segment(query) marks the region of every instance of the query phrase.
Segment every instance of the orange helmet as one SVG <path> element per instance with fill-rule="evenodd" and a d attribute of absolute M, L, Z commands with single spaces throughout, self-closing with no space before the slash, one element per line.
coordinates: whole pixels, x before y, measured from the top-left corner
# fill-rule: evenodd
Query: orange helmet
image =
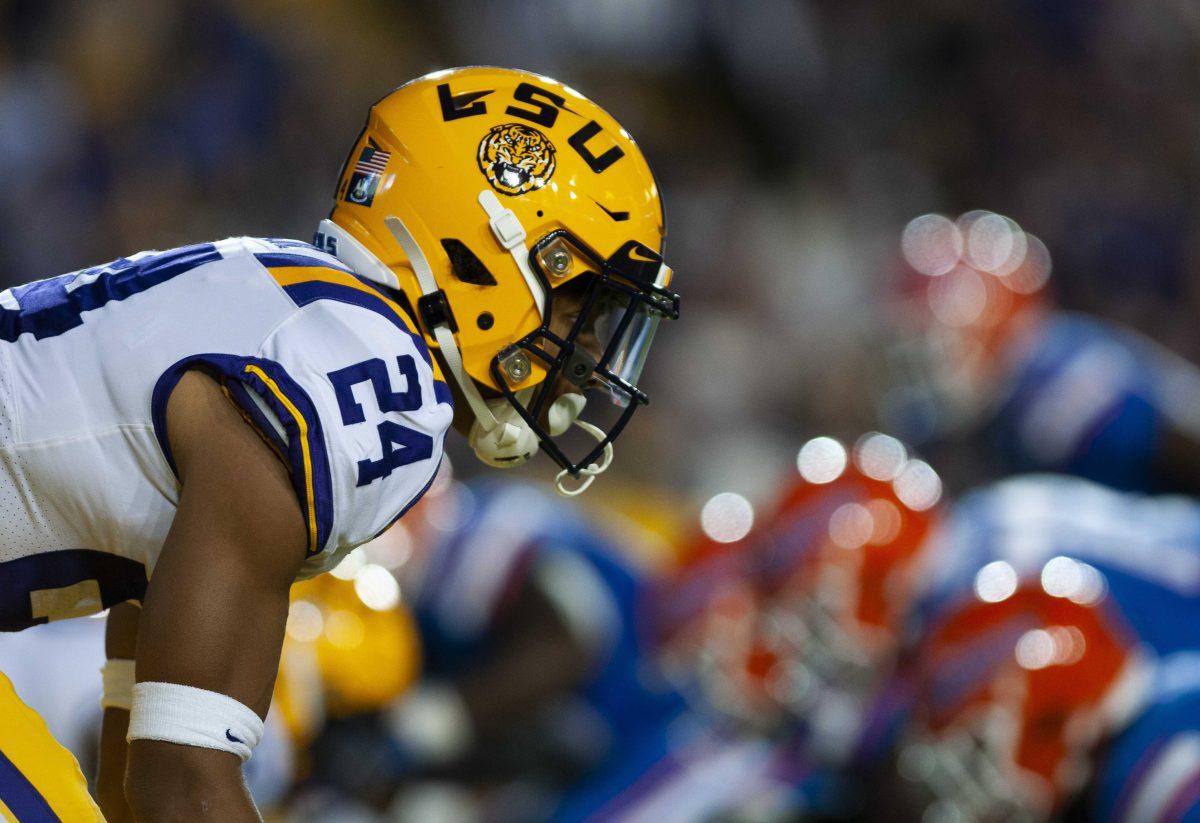
<path fill-rule="evenodd" d="M 771 725 L 785 714 L 817 724 L 832 720 L 830 744 L 844 749 L 856 735 L 869 698 L 890 671 L 898 651 L 915 586 L 917 568 L 942 490 L 938 477 L 925 462 L 911 457 L 898 439 L 871 432 L 849 450 L 834 438 L 818 437 L 806 443 L 798 455 L 799 478 L 792 482 L 765 521 L 740 541 L 719 550 L 706 540 L 697 552 L 701 559 L 686 566 L 674 586 L 674 595 L 692 608 L 675 608 L 673 627 L 698 664 L 706 700 L 729 712 Z"/>
<path fill-rule="evenodd" d="M 1137 704 L 1145 668 L 1132 635 L 1108 599 L 1100 572 L 1087 565 L 1062 557 L 1054 562 L 1073 563 L 1080 579 L 1095 581 L 1070 594 L 1051 594 L 1036 580 L 1020 582 L 1001 560 L 982 569 L 981 574 L 996 573 L 998 585 L 983 585 L 980 594 L 950 612 L 921 643 L 915 656 L 917 701 L 911 728 L 899 751 L 900 775 L 923 790 L 923 801 L 944 811 L 949 819 L 984 821 L 1043 820 L 1059 810 L 1088 778 L 1091 752 L 1100 738 L 1125 721 Z"/>
<path fill-rule="evenodd" d="M 1048 305 L 1046 286 L 1052 265 L 1045 244 L 1006 217 L 987 211 L 971 211 L 954 220 L 938 214 L 924 214 L 907 223 L 901 238 L 904 264 L 894 285 L 889 308 L 894 341 L 889 348 L 889 369 L 894 372 L 888 382 L 904 381 L 885 402 L 891 415 L 904 414 L 904 405 L 930 401 L 941 407 L 932 411 L 951 418 L 971 418 L 1009 367 L 1007 359 L 1014 356 L 1013 342 L 1043 317 Z"/>

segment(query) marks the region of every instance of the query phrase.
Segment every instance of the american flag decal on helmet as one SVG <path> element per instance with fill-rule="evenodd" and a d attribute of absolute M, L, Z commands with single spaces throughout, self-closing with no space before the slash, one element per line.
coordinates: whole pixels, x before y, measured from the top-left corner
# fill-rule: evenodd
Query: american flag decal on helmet
<path fill-rule="evenodd" d="M 373 145 L 366 145 L 363 149 L 355 165 L 344 196 L 345 201 L 358 205 L 370 206 L 382 175 L 390 158 L 391 154 Z"/>
<path fill-rule="evenodd" d="M 355 173 L 372 174 L 382 174 L 390 157 L 390 153 L 367 145 L 363 150 L 355 167 Z"/>

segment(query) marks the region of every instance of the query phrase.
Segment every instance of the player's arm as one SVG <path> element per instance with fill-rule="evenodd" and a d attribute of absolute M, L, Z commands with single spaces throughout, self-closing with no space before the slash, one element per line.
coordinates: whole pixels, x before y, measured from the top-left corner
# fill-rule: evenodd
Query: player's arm
<path fill-rule="evenodd" d="M 573 688 L 586 677 L 592 662 L 589 650 L 572 630 L 552 601 L 538 586 L 530 582 L 523 587 L 511 612 L 498 630 L 495 645 L 479 664 L 465 673 L 458 685 L 475 727 L 483 733 L 527 714 L 547 700 Z"/>
<path fill-rule="evenodd" d="M 233 743 L 251 745 L 270 704 L 288 608 L 288 592 L 308 545 L 305 523 L 284 465 L 241 417 L 213 380 L 198 372 L 188 372 L 173 391 L 167 407 L 168 437 L 182 484 L 179 507 L 148 587 L 137 638 L 137 668 L 125 793 L 139 821 L 199 820 L 244 821 L 260 819 L 243 782 L 240 757 L 228 748 Z M 164 742 L 183 737 L 192 743 Z M 163 727 L 170 733 L 155 737 Z"/>
<path fill-rule="evenodd" d="M 425 682 L 404 698 L 391 711 L 391 730 L 422 766 L 448 765 L 472 754 L 474 745 L 528 717 L 535 708 L 581 684 L 594 664 L 593 649 L 575 632 L 555 602 L 534 579 L 526 579 L 490 635 L 485 652 L 454 680 Z"/>
<path fill-rule="evenodd" d="M 141 608 L 130 601 L 110 608 L 106 624 L 105 651 L 107 660 L 104 673 L 103 715 L 96 786 L 98 803 L 108 823 L 123 823 L 134 820 L 125 798 L 123 785 L 126 766 L 127 750 L 126 736 L 129 718 L 129 706 L 132 694 L 132 667 L 136 652 L 137 629 Z"/>

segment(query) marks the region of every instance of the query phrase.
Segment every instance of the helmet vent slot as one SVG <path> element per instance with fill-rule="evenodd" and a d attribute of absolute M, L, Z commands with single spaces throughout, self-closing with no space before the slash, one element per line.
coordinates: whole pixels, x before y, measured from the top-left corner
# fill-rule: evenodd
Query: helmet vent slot
<path fill-rule="evenodd" d="M 498 286 L 496 279 L 474 253 L 460 240 L 452 238 L 442 238 L 441 243 L 450 260 L 453 272 L 456 278 L 465 283 L 482 286 Z"/>

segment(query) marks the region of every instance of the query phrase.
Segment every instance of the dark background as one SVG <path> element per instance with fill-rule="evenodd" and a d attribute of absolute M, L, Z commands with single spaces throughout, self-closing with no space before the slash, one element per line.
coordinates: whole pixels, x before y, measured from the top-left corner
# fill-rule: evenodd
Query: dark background
<path fill-rule="evenodd" d="M 1200 11 L 1186 0 L 1147 3 L 1086 0 L 724 2 L 605 0 L 392 2 L 291 0 L 120 0 L 65 2 L 0 0 L 0 281 L 9 286 L 139 251 L 242 234 L 307 238 L 328 209 L 337 171 L 373 100 L 428 70 L 473 63 L 511 65 L 553 75 L 606 106 L 641 142 L 665 191 L 669 228 L 667 252 L 684 299 L 684 318 L 661 334 L 646 382 L 653 401 L 618 445 L 618 471 L 634 482 L 671 484 L 696 499 L 727 488 L 761 498 L 807 436 L 827 432 L 852 436 L 872 424 L 883 289 L 899 263 L 899 231 L 916 214 L 985 208 L 1004 213 L 1044 240 L 1054 257 L 1053 291 L 1063 304 L 1122 320 L 1195 359 L 1200 352 L 1196 315 L 1199 238 L 1197 227 Z"/>

